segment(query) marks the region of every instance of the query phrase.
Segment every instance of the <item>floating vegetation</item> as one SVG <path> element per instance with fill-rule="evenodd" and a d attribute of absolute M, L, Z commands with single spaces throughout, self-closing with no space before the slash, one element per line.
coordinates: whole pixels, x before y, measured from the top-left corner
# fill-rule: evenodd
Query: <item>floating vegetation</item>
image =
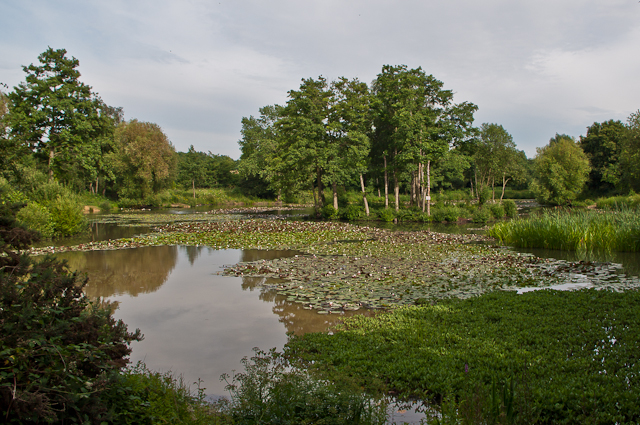
<path fill-rule="evenodd" d="M 357 310 L 361 308 L 376 309 L 394 309 L 401 306 L 419 304 L 445 298 L 469 298 L 497 290 L 513 290 L 526 287 L 545 287 L 570 283 L 584 283 L 593 286 L 621 289 L 640 286 L 637 277 L 627 277 L 619 274 L 616 265 L 584 262 L 576 263 L 538 258 L 529 254 L 522 254 L 486 245 L 489 238 L 479 235 L 444 234 L 427 231 L 397 232 L 343 223 L 253 219 L 199 222 L 189 221 L 156 226 L 153 233 L 142 236 L 64 247 L 33 248 L 28 252 L 33 255 L 56 252 L 121 249 L 163 245 L 209 246 L 215 249 L 294 249 L 303 253 L 295 257 L 242 263 L 225 268 L 224 274 L 236 276 L 248 276 L 278 279 L 261 279 L 261 286 L 285 296 L 288 301 L 299 303 L 305 308 L 325 313 Z"/>

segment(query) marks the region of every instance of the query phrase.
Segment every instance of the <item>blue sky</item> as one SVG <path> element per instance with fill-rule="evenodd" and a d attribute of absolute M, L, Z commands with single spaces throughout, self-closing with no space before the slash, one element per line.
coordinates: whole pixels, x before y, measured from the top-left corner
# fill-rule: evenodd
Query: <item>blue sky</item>
<path fill-rule="evenodd" d="M 123 106 L 126 118 L 158 123 L 179 151 L 186 151 L 191 144 L 200 151 L 240 158 L 239 141 L 242 116 L 257 115 L 261 106 L 286 103 L 288 90 L 299 88 L 300 79 L 322 75 L 331 80 L 343 76 L 371 83 L 384 64 L 420 66 L 455 92 L 455 102 L 469 101 L 479 105 L 475 123 L 501 123 L 530 158 L 558 132 L 578 137 L 585 134 L 587 125 L 611 119 L 623 120 L 640 108 L 640 3 L 636 0 L 480 0 L 393 1 L 389 0 L 279 0 L 263 1 L 73 0 L 0 0 L 0 81 L 13 87 L 25 79 L 21 66 L 37 62 L 37 56 L 49 47 L 65 49 L 80 61 L 81 80 L 94 88 L 108 105 Z"/>

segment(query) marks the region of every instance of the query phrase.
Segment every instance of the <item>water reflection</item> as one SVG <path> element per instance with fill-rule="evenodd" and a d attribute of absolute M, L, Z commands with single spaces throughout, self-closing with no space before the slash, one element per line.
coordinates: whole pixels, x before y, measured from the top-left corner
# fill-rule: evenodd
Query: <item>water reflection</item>
<path fill-rule="evenodd" d="M 290 302 L 273 291 L 256 290 L 261 282 L 259 278 L 221 276 L 222 267 L 242 261 L 258 261 L 296 255 L 297 251 L 227 250 L 213 250 L 206 247 L 159 246 L 123 250 L 62 253 L 57 256 L 67 260 L 71 269 L 88 274 L 90 279 L 85 291 L 91 297 L 103 297 L 119 305 L 114 314 L 117 319 L 122 319 L 131 329 L 140 328 L 145 336 L 145 340 L 132 344 L 131 361 L 143 360 L 152 370 L 165 371 L 171 370 L 183 374 L 186 382 L 193 382 L 202 377 L 209 395 L 224 395 L 224 384 L 218 381 L 220 374 L 242 369 L 240 358 L 252 355 L 252 347 L 281 349 L 287 340 L 287 332 L 302 333 L 325 330 L 335 325 L 342 317 L 338 315 L 323 316 Z"/>
<path fill-rule="evenodd" d="M 88 296 L 94 298 L 103 297 L 107 298 L 116 295 L 125 295 L 136 296 L 157 291 L 167 280 L 177 263 L 178 247 L 174 246 L 159 246 L 132 249 L 105 251 L 73 252 L 61 253 L 56 256 L 67 261 L 71 270 L 76 270 L 87 274 L 90 280 L 84 290 Z"/>

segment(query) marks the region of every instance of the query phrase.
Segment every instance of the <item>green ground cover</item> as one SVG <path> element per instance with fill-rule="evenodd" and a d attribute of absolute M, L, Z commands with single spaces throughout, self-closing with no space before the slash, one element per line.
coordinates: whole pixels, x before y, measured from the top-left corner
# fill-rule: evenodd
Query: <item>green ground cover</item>
<path fill-rule="evenodd" d="M 491 383 L 498 383 L 503 394 L 510 389 L 510 397 L 500 397 L 503 411 L 509 403 L 519 416 L 512 414 L 512 423 L 636 423 L 640 418 L 640 352 L 636 343 L 640 338 L 640 317 L 637 313 L 640 293 L 636 290 L 621 293 L 605 290 L 585 290 L 570 292 L 545 290 L 521 294 L 500 291 L 474 298 L 441 300 L 434 305 L 407 307 L 376 317 L 355 316 L 346 320 L 343 326 L 334 334 L 315 333 L 291 337 L 286 349 L 289 356 L 301 360 L 305 366 L 328 378 L 338 380 L 347 375 L 372 392 L 393 392 L 399 395 L 433 401 L 452 400 L 457 406 L 452 416 L 464 414 L 464 405 L 476 401 L 475 409 L 482 411 L 490 403 Z"/>

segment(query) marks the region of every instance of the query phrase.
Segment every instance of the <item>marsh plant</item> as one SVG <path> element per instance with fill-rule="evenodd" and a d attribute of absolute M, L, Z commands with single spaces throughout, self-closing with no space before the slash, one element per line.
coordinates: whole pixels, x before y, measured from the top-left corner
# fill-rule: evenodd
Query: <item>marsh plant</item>
<path fill-rule="evenodd" d="M 340 384 L 315 378 L 304 370 L 293 367 L 283 355 L 273 349 L 267 352 L 254 348 L 254 356 L 242 360 L 245 370 L 239 373 L 221 375 L 221 379 L 227 383 L 226 389 L 230 392 L 231 399 L 223 409 L 233 420 L 235 424 L 337 424 L 384 424 L 386 420 L 386 406 L 383 402 L 370 398 L 358 387 L 346 383 Z"/>
<path fill-rule="evenodd" d="M 502 243 L 519 247 L 554 249 L 583 252 L 600 251 L 628 251 L 635 252 L 640 251 L 640 212 L 628 209 L 612 212 L 558 210 L 548 211 L 538 215 L 495 224 L 489 231 L 489 235 L 497 239 Z"/>

